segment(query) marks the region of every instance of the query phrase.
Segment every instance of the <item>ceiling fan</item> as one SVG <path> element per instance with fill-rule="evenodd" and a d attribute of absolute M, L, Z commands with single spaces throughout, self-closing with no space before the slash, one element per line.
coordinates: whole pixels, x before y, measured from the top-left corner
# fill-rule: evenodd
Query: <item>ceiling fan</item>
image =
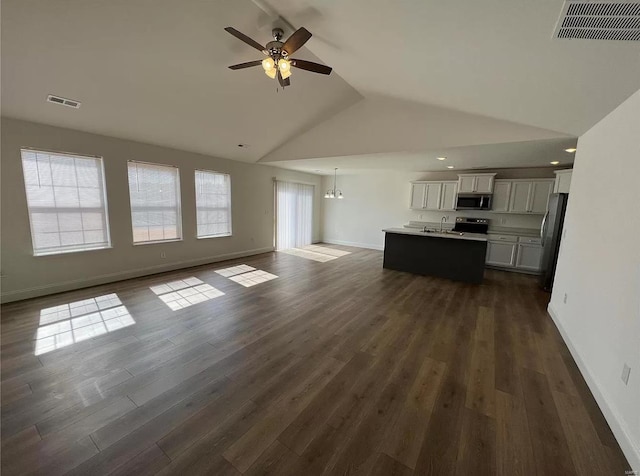
<path fill-rule="evenodd" d="M 242 69 L 262 65 L 264 71 L 267 76 L 273 79 L 277 77 L 279 83 L 282 88 L 290 85 L 291 67 L 297 68 L 317 73 L 328 75 L 332 72 L 332 68 L 328 66 L 309 61 L 291 58 L 290 56 L 307 42 L 311 38 L 312 34 L 304 28 L 298 28 L 283 44 L 282 39 L 284 32 L 281 28 L 274 28 L 271 33 L 274 39 L 264 46 L 232 27 L 226 27 L 225 30 L 230 34 L 263 53 L 267 58 L 229 66 L 233 70 Z"/>

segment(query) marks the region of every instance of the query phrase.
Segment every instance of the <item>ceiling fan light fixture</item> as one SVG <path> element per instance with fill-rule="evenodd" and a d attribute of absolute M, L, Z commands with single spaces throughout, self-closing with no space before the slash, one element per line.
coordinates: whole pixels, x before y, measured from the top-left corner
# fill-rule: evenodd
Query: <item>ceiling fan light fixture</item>
<path fill-rule="evenodd" d="M 285 72 L 290 71 L 291 65 L 290 61 L 286 59 L 280 59 L 278 63 L 278 69 L 279 67 L 281 73 L 284 75 Z"/>
<path fill-rule="evenodd" d="M 262 60 L 262 66 L 265 72 L 272 70 L 275 68 L 275 63 L 273 59 L 274 58 L 268 57 Z"/>
<path fill-rule="evenodd" d="M 265 70 L 265 74 L 270 78 L 273 79 L 275 78 L 277 74 L 277 70 L 275 68 L 271 68 L 273 69 Z"/>
<path fill-rule="evenodd" d="M 285 78 L 285 80 L 291 76 L 291 71 L 292 70 L 288 69 L 284 71 L 281 71 L 281 75 L 284 80 Z"/>

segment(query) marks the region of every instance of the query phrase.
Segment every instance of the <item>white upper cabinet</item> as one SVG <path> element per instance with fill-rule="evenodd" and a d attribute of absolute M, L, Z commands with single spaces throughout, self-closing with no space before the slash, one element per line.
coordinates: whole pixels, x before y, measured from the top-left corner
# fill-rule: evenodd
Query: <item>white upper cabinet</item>
<path fill-rule="evenodd" d="M 550 180 L 543 181 L 535 181 L 531 183 L 531 190 L 528 213 L 545 214 L 548 208 L 549 196 L 553 192 L 554 181 Z"/>
<path fill-rule="evenodd" d="M 410 209 L 423 209 L 425 204 L 425 199 L 426 183 L 411 183 L 411 198 Z"/>
<path fill-rule="evenodd" d="M 451 181 L 445 182 L 416 182 L 412 183 L 410 209 L 435 210 L 451 211 L 455 210 L 455 206 L 458 182 Z"/>
<path fill-rule="evenodd" d="M 456 204 L 457 200 L 457 194 L 458 182 L 453 181 L 451 182 L 442 182 L 441 197 L 440 210 L 447 211 L 455 211 Z"/>
<path fill-rule="evenodd" d="M 531 183 L 529 182 L 512 182 L 510 204 L 509 211 L 515 213 L 527 213 L 529 204 L 530 187 Z"/>
<path fill-rule="evenodd" d="M 495 212 L 509 212 L 509 204 L 511 189 L 512 181 L 502 181 L 496 180 L 494 184 L 494 188 L 492 202 L 492 206 L 491 210 Z"/>
<path fill-rule="evenodd" d="M 492 212 L 505 213 L 530 214 L 542 214 L 546 213 L 548 204 L 549 196 L 552 192 L 554 187 L 554 180 L 550 179 L 520 179 L 516 180 L 495 180 L 492 208 Z"/>
<path fill-rule="evenodd" d="M 425 207 L 423 208 L 430 210 L 438 210 L 440 205 L 440 201 L 441 183 L 426 183 Z"/>
<path fill-rule="evenodd" d="M 572 177 L 572 169 L 563 170 L 555 171 L 556 177 L 554 187 L 554 193 L 569 193 L 570 186 Z"/>
<path fill-rule="evenodd" d="M 475 185 L 475 176 L 463 176 L 459 176 L 458 189 L 458 193 L 473 193 Z"/>
<path fill-rule="evenodd" d="M 493 193 L 493 183 L 496 174 L 460 174 L 458 182 L 458 193 Z"/>
<path fill-rule="evenodd" d="M 481 175 L 476 175 L 476 181 L 475 192 L 480 193 L 492 193 L 493 189 L 495 174 L 485 174 Z"/>

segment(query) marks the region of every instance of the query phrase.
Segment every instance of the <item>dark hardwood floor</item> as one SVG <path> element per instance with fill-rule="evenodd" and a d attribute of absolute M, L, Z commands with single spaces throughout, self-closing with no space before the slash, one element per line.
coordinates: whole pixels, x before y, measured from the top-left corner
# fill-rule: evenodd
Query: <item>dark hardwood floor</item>
<path fill-rule="evenodd" d="M 351 253 L 324 263 L 285 253 L 272 253 L 10 304 L 2 306 L 2 475 L 111 474 L 311 475 L 318 474 L 427 475 L 623 475 L 628 466 L 610 430 L 546 310 L 548 295 L 537 288 L 534 277 L 487 270 L 484 285 L 471 285 L 382 269 L 381 252 L 326 245 L 330 252 L 343 249 Z M 278 277 L 247 287 L 214 271 L 243 263 Z M 244 272 L 234 279 L 250 284 Z"/>

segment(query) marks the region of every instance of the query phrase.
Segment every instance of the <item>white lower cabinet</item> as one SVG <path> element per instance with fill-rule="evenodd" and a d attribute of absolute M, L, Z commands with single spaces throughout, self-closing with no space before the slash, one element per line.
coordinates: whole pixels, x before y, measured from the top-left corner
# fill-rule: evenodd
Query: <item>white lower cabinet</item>
<path fill-rule="evenodd" d="M 540 271 L 542 255 L 542 245 L 536 244 L 518 243 L 517 257 L 516 262 L 516 268 L 531 271 Z"/>
<path fill-rule="evenodd" d="M 539 272 L 541 268 L 542 248 L 539 238 L 510 236 L 511 235 L 489 235 L 487 246 L 486 265 L 530 272 Z"/>
<path fill-rule="evenodd" d="M 515 263 L 516 252 L 517 248 L 517 243 L 493 241 L 489 241 L 487 245 L 487 249 L 486 264 L 495 266 L 508 267 L 513 267 Z"/>

